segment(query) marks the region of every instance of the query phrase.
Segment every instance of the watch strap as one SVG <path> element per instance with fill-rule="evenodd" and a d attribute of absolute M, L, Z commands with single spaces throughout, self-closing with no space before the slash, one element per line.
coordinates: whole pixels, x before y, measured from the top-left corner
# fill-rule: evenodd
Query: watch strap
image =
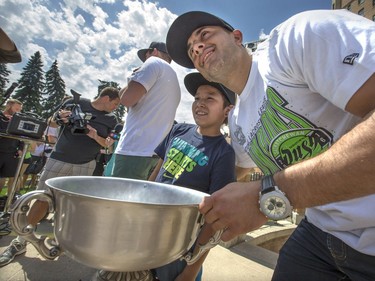
<path fill-rule="evenodd" d="M 267 175 L 263 177 L 261 181 L 261 195 L 262 195 L 275 190 L 275 183 L 272 175 Z"/>

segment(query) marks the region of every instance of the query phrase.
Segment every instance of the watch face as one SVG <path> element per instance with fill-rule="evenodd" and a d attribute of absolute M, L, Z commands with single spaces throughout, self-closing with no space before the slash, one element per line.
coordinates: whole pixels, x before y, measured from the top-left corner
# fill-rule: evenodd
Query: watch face
<path fill-rule="evenodd" d="M 283 198 L 279 197 L 278 195 L 273 192 L 270 192 L 270 193 L 263 195 L 260 204 L 260 208 L 263 213 L 269 218 L 275 220 L 277 220 L 285 218 L 289 213 L 289 209 L 288 205 Z"/>

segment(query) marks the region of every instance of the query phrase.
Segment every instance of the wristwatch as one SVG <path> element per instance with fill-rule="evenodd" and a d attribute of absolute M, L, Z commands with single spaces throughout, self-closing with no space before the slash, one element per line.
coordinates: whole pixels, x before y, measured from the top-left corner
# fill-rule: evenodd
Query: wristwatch
<path fill-rule="evenodd" d="M 284 192 L 283 192 L 276 186 L 274 181 L 272 175 L 267 175 L 262 178 L 261 185 L 261 190 L 259 195 L 260 197 L 259 201 L 260 207 L 260 211 L 268 218 L 274 220 L 280 220 L 285 218 L 291 215 L 292 209 L 290 202 L 286 196 Z"/>

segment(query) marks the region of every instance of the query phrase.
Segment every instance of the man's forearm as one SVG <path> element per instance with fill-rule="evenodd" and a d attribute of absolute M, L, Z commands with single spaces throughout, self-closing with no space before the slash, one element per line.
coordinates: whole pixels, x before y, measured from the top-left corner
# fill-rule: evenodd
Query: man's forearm
<path fill-rule="evenodd" d="M 375 193 L 375 111 L 372 111 L 367 118 L 336 142 L 333 146 L 323 153 L 313 158 L 290 167 L 274 175 L 276 184 L 284 191 L 291 202 L 294 208 L 302 208 L 326 204 L 331 202 L 347 200 L 368 195 Z"/>
<path fill-rule="evenodd" d="M 110 144 L 107 140 L 106 138 L 100 137 L 100 136 L 96 134 L 96 136 L 94 138 L 95 141 L 103 147 L 107 148 L 111 145 Z"/>

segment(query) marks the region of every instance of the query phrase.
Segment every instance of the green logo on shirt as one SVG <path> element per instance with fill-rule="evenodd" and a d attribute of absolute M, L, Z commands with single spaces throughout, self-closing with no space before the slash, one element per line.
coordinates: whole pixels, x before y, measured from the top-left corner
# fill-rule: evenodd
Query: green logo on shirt
<path fill-rule="evenodd" d="M 167 155 L 167 159 L 163 165 L 163 169 L 167 171 L 162 175 L 165 177 L 178 179 L 184 171 L 189 172 L 193 170 L 196 165 L 203 166 L 207 165 L 208 161 L 208 157 L 202 152 L 195 147 L 191 145 L 185 141 L 178 138 L 175 138 Z"/>
<path fill-rule="evenodd" d="M 279 170 L 283 169 L 298 162 L 315 156 L 329 148 L 333 140 L 333 136 L 327 130 L 318 127 L 302 116 L 286 108 L 287 101 L 280 96 L 273 88 L 268 87 L 266 93 L 268 98 L 264 100 L 261 110 L 260 118 L 253 131 L 245 139 L 241 130 L 234 133 L 237 137 L 237 141 L 242 141 L 244 146 L 249 155 L 260 169 L 266 174 L 272 174 Z"/>

